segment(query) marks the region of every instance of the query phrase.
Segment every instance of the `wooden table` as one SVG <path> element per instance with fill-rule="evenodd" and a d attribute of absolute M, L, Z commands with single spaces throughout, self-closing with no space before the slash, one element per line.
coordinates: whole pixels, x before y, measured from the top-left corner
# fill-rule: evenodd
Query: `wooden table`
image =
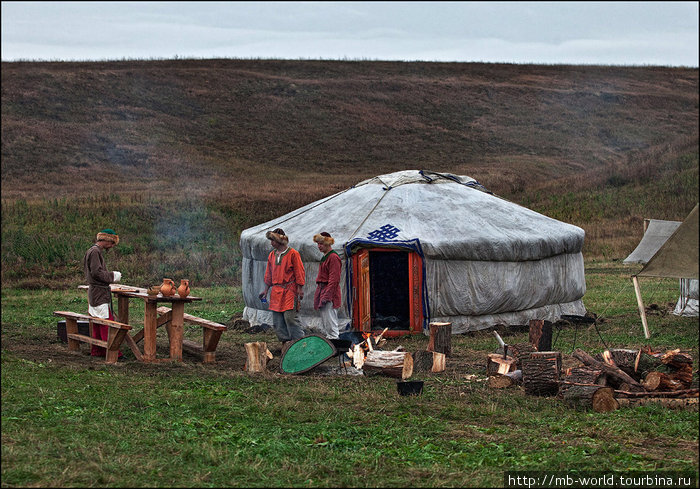
<path fill-rule="evenodd" d="M 138 360 L 146 362 L 156 362 L 156 333 L 159 326 L 165 324 L 168 332 L 170 351 L 170 361 L 182 361 L 182 353 L 184 329 L 184 307 L 186 303 L 203 300 L 199 297 L 189 296 L 182 298 L 178 295 L 173 296 L 153 295 L 147 295 L 147 289 L 143 288 L 119 284 L 110 284 L 111 291 L 117 299 L 117 321 L 124 324 L 129 324 L 129 305 L 130 299 L 142 299 L 145 303 L 144 328 L 133 336 L 127 333 L 125 340 Z M 159 303 L 171 303 L 171 311 L 160 316 L 157 311 Z M 144 342 L 142 354 L 137 344 L 142 338 Z M 78 287 L 87 289 L 86 284 Z"/>
<path fill-rule="evenodd" d="M 170 361 L 182 361 L 182 351 L 184 327 L 184 304 L 202 300 L 200 297 L 189 296 L 182 298 L 178 295 L 171 296 L 155 295 L 148 295 L 145 289 L 111 284 L 111 291 L 117 298 L 117 320 L 122 323 L 129 324 L 129 305 L 130 299 L 140 299 L 145 302 L 144 329 L 133 336 L 127 335 L 126 341 L 138 359 L 140 352 L 136 344 L 142 337 L 144 342 L 143 353 L 139 359 L 145 362 L 156 362 L 156 333 L 159 326 L 165 323 L 168 332 L 170 349 Z M 171 303 L 171 311 L 159 317 L 157 310 L 159 303 Z"/>

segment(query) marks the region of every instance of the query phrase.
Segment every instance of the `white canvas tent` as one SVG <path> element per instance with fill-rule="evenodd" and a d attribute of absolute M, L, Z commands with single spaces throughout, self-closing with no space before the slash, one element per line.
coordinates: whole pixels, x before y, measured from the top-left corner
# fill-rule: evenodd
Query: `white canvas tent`
<path fill-rule="evenodd" d="M 584 231 L 493 195 L 471 177 L 417 170 L 408 170 L 375 177 L 277 218 L 241 232 L 243 298 L 245 302 L 244 318 L 253 324 L 272 323 L 271 314 L 259 300 L 267 258 L 271 248 L 264 234 L 280 226 L 289 238 L 289 245 L 300 252 L 306 271 L 305 297 L 300 306 L 300 318 L 308 333 L 318 329 L 321 317 L 313 308 L 312 299 L 321 255 L 312 239 L 315 234 L 327 230 L 335 239 L 335 248 L 344 263 L 341 280 L 343 305 L 339 312 L 341 326 L 366 331 L 390 327 L 390 331 L 426 332 L 429 321 L 451 322 L 453 334 L 482 329 L 498 324 L 526 324 L 529 319 L 558 320 L 563 314 L 584 315 L 585 309 L 581 300 L 586 290 L 582 252 Z"/>
<path fill-rule="evenodd" d="M 672 221 L 650 220 L 643 237 L 637 247 L 623 262 L 628 263 L 644 263 L 643 269 L 632 277 L 645 336 L 649 339 L 649 332 L 638 277 L 651 277 L 678 278 L 680 282 L 680 296 L 673 314 L 688 316 L 698 316 L 698 207 L 697 204 L 683 222 Z"/>

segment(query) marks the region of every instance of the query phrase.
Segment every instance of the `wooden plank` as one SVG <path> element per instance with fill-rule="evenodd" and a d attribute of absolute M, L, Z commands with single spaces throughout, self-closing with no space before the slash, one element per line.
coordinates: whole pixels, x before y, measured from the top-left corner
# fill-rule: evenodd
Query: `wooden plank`
<path fill-rule="evenodd" d="M 68 333 L 67 336 L 68 338 L 83 342 L 92 344 L 103 347 L 103 348 L 107 348 L 109 342 L 101 340 L 95 338 L 91 338 L 85 335 L 75 333 Z"/>
<path fill-rule="evenodd" d="M 183 317 L 184 321 L 191 324 L 195 324 L 204 327 L 215 330 L 220 330 L 222 331 L 227 330 L 227 326 L 202 318 L 185 313 L 184 312 Z M 171 308 L 163 306 L 158 307 L 158 314 L 165 314 L 171 311 Z"/>
<path fill-rule="evenodd" d="M 183 339 L 182 344 L 184 349 L 185 348 L 186 348 L 202 353 L 204 350 L 203 346 L 196 342 L 191 340 Z"/>

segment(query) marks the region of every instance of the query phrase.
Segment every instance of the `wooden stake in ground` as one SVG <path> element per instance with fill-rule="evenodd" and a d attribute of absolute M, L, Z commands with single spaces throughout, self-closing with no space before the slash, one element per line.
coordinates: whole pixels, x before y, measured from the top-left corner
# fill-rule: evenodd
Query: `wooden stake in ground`
<path fill-rule="evenodd" d="M 551 351 L 552 347 L 552 322 L 544 320 L 534 319 L 529 321 L 529 343 L 538 351 Z"/>
<path fill-rule="evenodd" d="M 572 385 L 562 392 L 562 398 L 565 403 L 577 408 L 591 408 L 597 412 L 609 412 L 618 409 L 620 405 L 614 396 L 614 392 L 612 388 L 598 385 Z"/>
<path fill-rule="evenodd" d="M 244 344 L 247 357 L 244 369 L 249 372 L 260 372 L 265 371 L 268 359 L 272 359 L 273 356 L 267 347 L 266 342 L 252 342 Z"/>
<path fill-rule="evenodd" d="M 445 354 L 447 357 L 451 356 L 451 340 L 452 332 L 451 323 L 447 322 L 431 322 L 429 325 L 429 343 L 427 349 L 429 351 L 433 351 Z"/>

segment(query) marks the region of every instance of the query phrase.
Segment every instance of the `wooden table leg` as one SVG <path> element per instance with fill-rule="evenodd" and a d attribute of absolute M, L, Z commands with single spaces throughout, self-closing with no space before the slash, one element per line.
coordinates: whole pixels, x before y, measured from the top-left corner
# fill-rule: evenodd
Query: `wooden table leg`
<path fill-rule="evenodd" d="M 144 342 L 143 361 L 147 362 L 154 361 L 156 357 L 156 342 L 157 320 L 157 303 L 154 301 L 146 301 L 144 323 Z"/>
<path fill-rule="evenodd" d="M 172 314 L 170 326 L 170 359 L 176 361 L 182 361 L 182 349 L 184 330 L 184 302 L 174 302 L 172 305 Z"/>
<path fill-rule="evenodd" d="M 118 304 L 117 321 L 125 324 L 129 324 L 129 297 L 118 295 Z"/>

